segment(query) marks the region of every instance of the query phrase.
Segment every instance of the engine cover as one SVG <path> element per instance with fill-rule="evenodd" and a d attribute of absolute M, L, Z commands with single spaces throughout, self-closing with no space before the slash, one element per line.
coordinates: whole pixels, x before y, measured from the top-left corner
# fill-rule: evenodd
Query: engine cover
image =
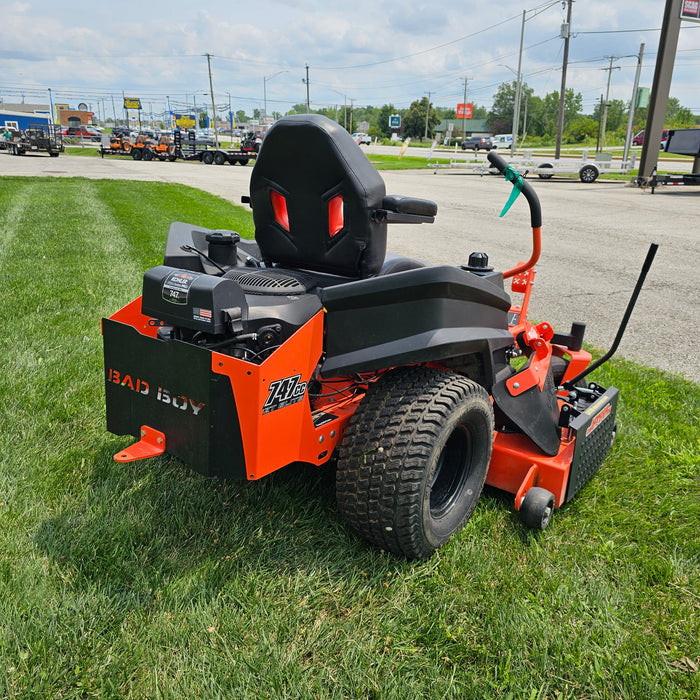
<path fill-rule="evenodd" d="M 210 334 L 222 334 L 228 331 L 232 320 L 245 323 L 248 315 L 248 306 L 243 290 L 235 280 L 166 266 L 158 266 L 146 272 L 143 280 L 142 313 L 172 325 Z"/>

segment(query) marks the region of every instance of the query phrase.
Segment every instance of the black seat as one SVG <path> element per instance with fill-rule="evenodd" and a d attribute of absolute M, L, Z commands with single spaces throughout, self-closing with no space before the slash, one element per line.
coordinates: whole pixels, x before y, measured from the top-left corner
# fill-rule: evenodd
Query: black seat
<path fill-rule="evenodd" d="M 251 176 L 250 195 L 256 233 L 255 237 L 265 263 L 288 268 L 298 268 L 359 279 L 375 275 L 381 270 L 386 250 L 386 218 L 375 214 L 382 209 L 386 188 L 381 177 L 351 137 L 339 124 L 319 115 L 293 115 L 278 120 L 266 136 Z"/>

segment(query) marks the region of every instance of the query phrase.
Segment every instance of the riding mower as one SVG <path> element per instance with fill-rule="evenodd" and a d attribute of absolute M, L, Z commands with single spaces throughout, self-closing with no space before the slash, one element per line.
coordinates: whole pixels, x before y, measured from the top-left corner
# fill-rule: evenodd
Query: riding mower
<path fill-rule="evenodd" d="M 533 326 L 526 316 L 540 250 L 541 209 L 534 190 L 494 152 L 488 158 L 530 203 L 534 245 L 531 259 L 504 272 L 494 271 L 484 253 L 473 253 L 463 265 L 428 266 L 421 261 L 386 254 L 387 224 L 433 223 L 438 205 L 428 200 L 386 195 L 383 180 L 348 133 L 332 121 L 314 114 L 281 118 L 268 132 L 251 177 L 249 203 L 254 213 L 255 241 L 242 240 L 235 231 L 206 229 L 176 221 L 168 231 L 163 264 L 145 272 L 142 296 L 103 321 L 107 426 L 112 433 L 135 435 L 139 441 L 114 455 L 118 463 L 169 453 L 205 475 L 254 481 L 292 463 L 335 464 L 339 513 L 360 535 L 381 548 L 415 560 L 428 557 L 466 524 L 486 483 L 511 493 L 526 526 L 545 529 L 554 509 L 571 500 L 602 464 L 615 437 L 618 391 L 583 379 L 615 350 L 654 254 L 651 250 L 612 351 L 595 363 L 582 347 L 584 324 L 574 323 L 569 333 L 556 333 L 546 321 Z M 515 305 L 503 284 L 507 279 L 522 300 Z"/>

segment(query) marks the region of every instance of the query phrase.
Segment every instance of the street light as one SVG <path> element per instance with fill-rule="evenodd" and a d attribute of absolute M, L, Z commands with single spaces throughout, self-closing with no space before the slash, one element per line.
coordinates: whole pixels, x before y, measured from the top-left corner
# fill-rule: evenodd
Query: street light
<path fill-rule="evenodd" d="M 266 126 L 267 114 L 267 109 L 266 86 L 266 82 L 283 73 L 289 72 L 285 69 L 278 72 L 272 75 L 263 78 L 264 84 L 264 103 L 263 122 Z"/>

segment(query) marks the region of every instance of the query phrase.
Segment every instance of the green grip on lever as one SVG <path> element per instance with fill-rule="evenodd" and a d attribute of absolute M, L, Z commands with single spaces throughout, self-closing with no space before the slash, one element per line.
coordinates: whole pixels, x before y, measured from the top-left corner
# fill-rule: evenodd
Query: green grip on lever
<path fill-rule="evenodd" d="M 523 189 L 524 185 L 522 177 L 513 167 L 507 166 L 502 173 L 506 180 L 513 183 L 513 187 L 510 196 L 503 209 L 500 215 L 501 218 L 506 214 Z"/>

